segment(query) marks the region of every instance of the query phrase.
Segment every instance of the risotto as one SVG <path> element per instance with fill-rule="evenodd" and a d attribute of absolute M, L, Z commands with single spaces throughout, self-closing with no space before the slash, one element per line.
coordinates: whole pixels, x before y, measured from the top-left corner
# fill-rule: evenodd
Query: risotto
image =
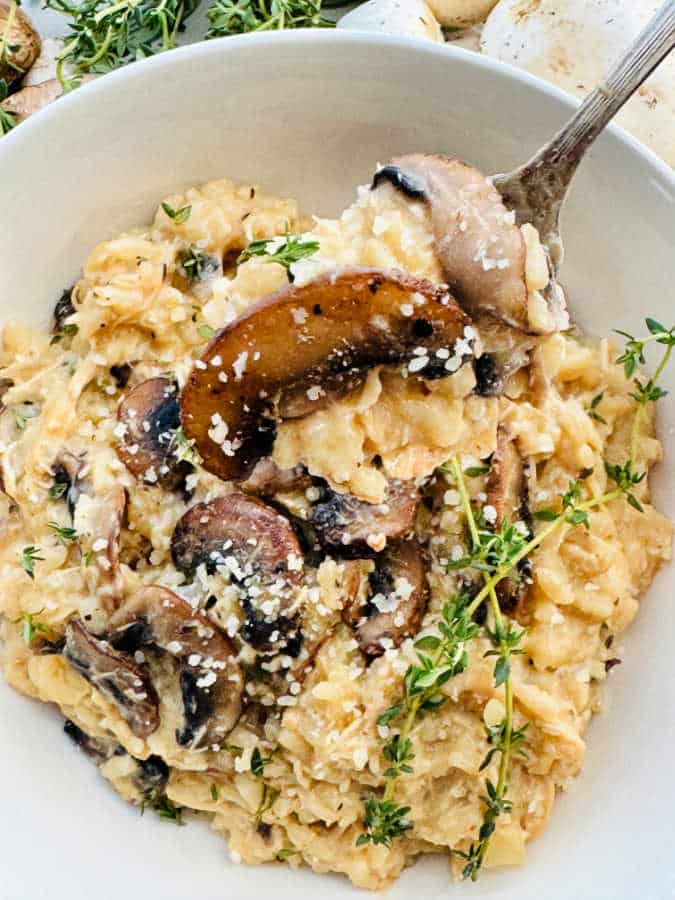
<path fill-rule="evenodd" d="M 611 466 L 628 458 L 642 472 L 660 460 L 661 449 L 646 407 L 635 446 L 633 387 L 608 340 L 587 341 L 567 330 L 562 293 L 550 282 L 546 257 L 534 228 L 516 225 L 488 184 L 472 171 L 459 190 L 461 204 L 477 198 L 500 232 L 482 244 L 468 211 L 446 210 L 412 164 L 386 167 L 337 219 L 303 218 L 295 202 L 221 180 L 166 198 L 152 224 L 95 247 L 79 281 L 57 304 L 52 335 L 10 320 L 4 327 L 0 445 L 3 508 L 0 565 L 4 675 L 15 690 L 60 708 L 69 734 L 122 796 L 178 821 L 183 810 L 201 813 L 227 839 L 232 859 L 343 873 L 361 888 L 383 888 L 422 853 L 446 853 L 457 876 L 472 860 L 489 867 L 524 862 L 526 843 L 544 828 L 557 795 L 581 769 L 587 728 L 617 655 L 616 639 L 636 615 L 640 596 L 670 553 L 671 523 L 650 505 L 648 477 L 631 484 L 632 504 L 612 491 Z M 493 816 L 485 782 L 498 792 Z M 606 495 L 589 513 L 582 504 Z"/>

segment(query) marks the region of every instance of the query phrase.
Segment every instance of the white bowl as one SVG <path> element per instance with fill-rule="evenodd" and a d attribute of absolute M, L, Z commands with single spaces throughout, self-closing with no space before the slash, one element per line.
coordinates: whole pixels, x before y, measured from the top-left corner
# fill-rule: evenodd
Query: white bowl
<path fill-rule="evenodd" d="M 307 209 L 333 214 L 351 199 L 355 185 L 368 181 L 376 163 L 412 150 L 444 152 L 469 159 L 488 172 L 507 168 L 527 157 L 570 113 L 575 101 L 529 76 L 465 51 L 389 38 L 325 32 L 300 32 L 227 39 L 188 47 L 123 69 L 67 96 L 0 141 L 0 191 L 3 221 L 0 248 L 0 313 L 46 322 L 62 289 L 75 278 L 88 250 L 97 242 L 149 218 L 159 198 L 172 190 L 225 175 L 298 197 Z M 161 897 L 165 900 L 274 897 L 285 900 L 310 892 L 329 900 L 357 895 L 345 880 L 275 867 L 250 868 L 231 865 L 221 841 L 197 821 L 182 830 L 126 806 L 62 734 L 60 717 L 1 686 L 0 797 L 2 801 L 0 895 L 4 900 Z M 387 897 L 442 897 L 613 900 L 637 897 L 661 900 L 675 891 L 672 813 L 675 790 L 668 766 L 675 746 L 673 572 L 659 575 L 636 621 L 622 640 L 624 664 L 612 673 L 604 711 L 591 726 L 585 772 L 556 806 L 546 834 L 530 846 L 527 867 L 485 873 L 477 884 L 449 885 L 446 861 L 429 859 L 407 873 Z M 567 261 L 564 271 L 574 318 L 597 335 L 616 327 L 639 330 L 646 314 L 672 323 L 675 276 L 675 181 L 672 172 L 622 132 L 612 131 L 600 139 L 578 176 L 564 222 Z M 675 457 L 673 404 L 666 399 L 660 421 L 668 462 L 657 479 L 659 507 L 675 513 L 675 493 L 665 477 Z"/>

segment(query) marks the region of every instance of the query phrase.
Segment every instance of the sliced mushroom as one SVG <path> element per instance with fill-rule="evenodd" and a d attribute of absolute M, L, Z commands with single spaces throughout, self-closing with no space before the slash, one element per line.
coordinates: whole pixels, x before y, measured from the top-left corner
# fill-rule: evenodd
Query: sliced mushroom
<path fill-rule="evenodd" d="M 80 538 L 80 545 L 92 552 L 95 563 L 95 571 L 99 577 L 99 582 L 93 586 L 104 610 L 109 614 L 116 607 L 123 592 L 123 578 L 120 566 L 120 537 L 126 511 L 127 497 L 124 488 L 118 485 L 105 493 L 94 496 L 84 492 L 78 495 L 73 514 L 73 524 Z"/>
<path fill-rule="evenodd" d="M 177 385 L 162 376 L 143 381 L 130 390 L 121 401 L 118 410 L 118 421 L 126 428 L 117 448 L 118 456 L 136 478 L 148 484 L 160 484 L 169 489 L 184 484 L 185 478 L 194 469 L 189 462 L 179 461 L 173 451 L 175 435 L 180 425 Z"/>
<path fill-rule="evenodd" d="M 40 53 L 41 43 L 40 37 L 25 13 L 15 5 L 2 2 L 0 6 L 0 36 L 2 40 L 3 51 L 0 55 L 0 78 L 9 84 L 19 80 L 31 67 Z"/>
<path fill-rule="evenodd" d="M 63 330 L 66 319 L 73 315 L 76 311 L 72 301 L 72 293 L 73 287 L 64 290 L 59 299 L 55 305 L 53 313 L 53 332 L 57 333 Z"/>
<path fill-rule="evenodd" d="M 358 499 L 349 494 L 338 493 L 326 487 L 320 500 L 310 509 L 309 521 L 315 529 L 317 537 L 324 549 L 343 557 L 359 557 L 383 550 L 387 541 L 402 538 L 408 535 L 412 529 L 416 511 L 420 501 L 420 493 L 414 482 L 393 480 L 388 484 L 386 498 L 383 504 L 372 504 Z"/>
<path fill-rule="evenodd" d="M 505 522 L 514 523 L 527 520 L 527 487 L 524 462 L 518 451 L 513 438 L 506 428 L 500 427 L 497 436 L 497 448 L 493 456 L 486 486 L 487 504 L 493 507 L 496 512 L 495 528 L 500 529 Z M 505 609 L 512 611 L 525 599 L 529 592 L 529 577 L 531 573 L 529 561 L 523 560 L 517 568 L 517 573 L 502 580 L 497 586 L 497 592 L 500 603 Z"/>
<path fill-rule="evenodd" d="M 305 490 L 312 486 L 313 480 L 302 464 L 289 469 L 281 469 L 271 457 L 264 457 L 257 462 L 250 475 L 241 485 L 243 490 L 256 494 L 262 497 L 272 497 L 279 493 Z"/>
<path fill-rule="evenodd" d="M 179 679 L 184 718 L 182 726 L 177 730 L 176 739 L 181 746 L 197 747 L 219 743 L 235 725 L 241 712 L 243 678 L 232 642 L 201 612 L 193 609 L 186 601 L 168 589 L 157 585 L 151 585 L 140 590 L 111 617 L 109 639 L 116 648 L 131 653 L 149 644 L 170 655 L 179 665 Z"/>
<path fill-rule="evenodd" d="M 501 394 L 510 376 L 529 364 L 530 353 L 536 342 L 536 338 L 523 332 L 516 330 L 485 317 L 479 322 L 482 350 L 482 354 L 474 360 L 474 370 L 476 378 L 476 393 L 483 396 L 496 396 Z"/>
<path fill-rule="evenodd" d="M 239 492 L 234 493 L 191 507 L 179 520 L 172 535 L 171 547 L 174 563 L 182 572 L 193 573 L 202 563 L 210 573 L 223 566 L 239 589 L 241 603 L 247 619 L 240 633 L 243 639 L 262 652 L 283 652 L 296 656 L 301 638 L 291 607 L 303 578 L 303 555 L 293 529 L 286 518 L 259 500 Z M 264 612 L 263 607 L 270 605 L 271 611 Z"/>
<path fill-rule="evenodd" d="M 55 483 L 59 485 L 65 485 L 63 496 L 66 501 L 71 517 L 74 516 L 77 503 L 83 488 L 82 482 L 79 480 L 85 466 L 84 459 L 77 456 L 65 449 L 59 456 L 52 465 L 51 472 Z"/>
<path fill-rule="evenodd" d="M 72 721 L 68 719 L 64 724 L 64 732 L 99 768 L 115 756 L 128 756 L 124 747 L 118 743 L 112 735 L 107 738 L 90 736 Z M 140 792 L 145 795 L 162 791 L 168 781 L 169 773 L 169 768 L 162 758 L 156 755 L 151 755 L 144 759 L 131 758 L 137 766 L 131 777 L 133 782 Z"/>
<path fill-rule="evenodd" d="M 106 641 L 97 638 L 88 631 L 80 619 L 74 618 L 69 621 L 66 629 L 63 656 L 92 686 L 113 702 L 135 735 L 145 739 L 159 727 L 159 701 L 147 673 L 125 654 L 117 651 Z"/>
<path fill-rule="evenodd" d="M 528 315 L 528 291 L 526 277 L 526 246 L 514 214 L 508 211 L 496 189 L 477 169 L 463 162 L 438 155 L 414 154 L 396 159 L 375 175 L 374 188 L 385 179 L 410 196 L 426 199 L 430 209 L 437 254 L 449 286 L 469 313 L 478 320 L 488 316 L 506 325 L 526 332 L 535 331 Z M 557 298 L 551 309 L 559 327 L 566 327 L 566 316 L 558 308 Z"/>
<path fill-rule="evenodd" d="M 425 555 L 419 543 L 414 539 L 392 543 L 377 560 L 376 567 L 369 577 L 370 594 L 365 606 L 357 602 L 344 611 L 345 620 L 354 628 L 359 646 L 367 656 L 375 657 L 383 654 L 388 647 L 399 647 L 403 640 L 417 633 L 428 602 L 429 592 L 425 569 Z"/>
<path fill-rule="evenodd" d="M 433 365 L 435 350 L 450 349 L 470 322 L 447 291 L 404 274 L 367 269 L 348 269 L 339 274 L 326 275 L 301 286 L 291 286 L 257 304 L 228 326 L 211 342 L 193 370 L 181 395 L 181 420 L 186 436 L 193 438 L 206 468 L 225 479 L 247 476 L 259 459 L 269 454 L 275 438 L 278 400 L 303 388 L 310 400 L 320 401 L 323 393 L 373 366 L 417 360 L 414 371 L 423 378 L 446 373 Z"/>
<path fill-rule="evenodd" d="M 114 756 L 122 755 L 126 753 L 123 747 L 111 736 L 110 738 L 94 737 L 85 732 L 71 720 L 67 719 L 64 723 L 63 731 L 96 765 L 102 765 Z"/>

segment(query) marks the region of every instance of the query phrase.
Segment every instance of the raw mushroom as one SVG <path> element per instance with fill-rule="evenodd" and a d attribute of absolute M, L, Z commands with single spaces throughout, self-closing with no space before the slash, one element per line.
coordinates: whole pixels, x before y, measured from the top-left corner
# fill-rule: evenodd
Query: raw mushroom
<path fill-rule="evenodd" d="M 416 361 L 413 371 L 422 378 L 447 374 L 436 366 L 435 350 L 450 350 L 471 322 L 444 288 L 397 272 L 384 273 L 373 269 L 349 269 L 326 275 L 300 286 L 292 286 L 258 303 L 222 331 L 207 348 L 190 375 L 180 399 L 182 427 L 187 436 L 194 439 L 205 468 L 225 479 L 245 477 L 261 457 L 268 455 L 275 439 L 278 400 L 302 387 L 319 410 L 322 396 L 356 374 L 376 365 Z"/>
<path fill-rule="evenodd" d="M 404 640 L 417 632 L 428 603 L 429 593 L 425 569 L 425 555 L 418 542 L 413 539 L 390 544 L 376 562 L 376 567 L 369 577 L 370 595 L 364 607 L 356 604 L 344 611 L 345 619 L 354 629 L 359 646 L 367 656 L 375 657 L 383 654 L 388 647 L 398 647 Z"/>
<path fill-rule="evenodd" d="M 159 701 L 147 673 L 125 654 L 117 651 L 107 641 L 99 639 L 90 633 L 79 618 L 70 619 L 66 629 L 63 656 L 92 686 L 103 694 L 115 705 L 133 733 L 140 738 L 146 738 L 159 727 Z"/>
<path fill-rule="evenodd" d="M 15 115 L 19 124 L 34 113 L 39 111 L 62 95 L 62 87 L 59 81 L 54 79 L 32 86 L 26 87 L 9 96 L 0 104 L 0 108 Z"/>
<path fill-rule="evenodd" d="M 0 77 L 9 85 L 22 78 L 25 73 L 30 69 L 40 53 L 41 43 L 39 35 L 33 27 L 30 20 L 16 5 L 3 2 L 0 6 L 0 38 L 3 42 L 4 52 L 0 54 Z"/>
<path fill-rule="evenodd" d="M 216 744 L 227 736 L 238 720 L 242 706 L 243 675 L 237 662 L 235 646 L 202 612 L 195 610 L 183 599 L 168 589 L 157 585 L 150 585 L 140 590 L 113 615 L 110 621 L 109 640 L 117 648 L 129 654 L 149 645 L 170 655 L 179 665 L 179 679 L 183 708 L 183 724 L 176 732 L 176 740 L 182 746 L 196 747 Z"/>
<path fill-rule="evenodd" d="M 308 520 L 314 528 L 320 544 L 335 555 L 346 557 L 362 557 L 382 550 L 388 541 L 405 537 L 411 532 L 420 497 L 415 481 L 400 481 L 394 480 L 388 483 L 386 499 L 382 504 L 373 504 L 358 499 L 349 494 L 338 493 L 326 487 L 321 498 L 311 509 Z"/>
<path fill-rule="evenodd" d="M 481 35 L 481 50 L 486 55 L 521 68 L 582 98 L 603 81 L 605 74 L 662 4 L 662 0 L 641 0 L 635 3 L 624 0 L 542 0 L 526 3 L 521 0 L 500 0 L 488 18 Z M 671 166 L 675 166 L 675 55 L 671 54 L 629 100 L 615 120 L 658 154 Z"/>
<path fill-rule="evenodd" d="M 387 34 L 427 39 L 439 42 L 444 40 L 442 31 L 430 8 L 431 2 L 427 3 L 422 0 L 369 0 L 342 16 L 337 27 L 354 31 L 376 32 Z"/>
<path fill-rule="evenodd" d="M 477 319 L 487 316 L 507 326 L 527 332 L 533 330 L 528 314 L 528 290 L 526 280 L 526 245 L 520 229 L 515 223 L 515 216 L 507 210 L 499 194 L 488 180 L 475 168 L 463 162 L 438 155 L 414 154 L 396 159 L 375 174 L 373 190 L 386 180 L 412 198 L 425 200 L 429 205 L 437 255 L 450 288 L 470 315 Z"/>
<path fill-rule="evenodd" d="M 186 476 L 194 469 L 189 462 L 178 459 L 174 452 L 175 435 L 180 425 L 177 384 L 166 378 L 156 377 L 140 382 L 124 396 L 118 408 L 118 421 L 123 427 L 124 432 L 117 446 L 118 456 L 132 474 L 139 480 L 149 484 L 159 484 L 168 489 L 184 485 Z"/>
<path fill-rule="evenodd" d="M 429 6 L 441 25 L 447 28 L 463 28 L 483 20 L 496 4 L 497 0 L 427 0 Z"/>
<path fill-rule="evenodd" d="M 284 652 L 292 656 L 299 652 L 301 636 L 291 610 L 296 593 L 303 580 L 303 555 L 297 538 L 288 520 L 263 502 L 239 492 L 232 493 L 191 507 L 176 524 L 171 542 L 172 557 L 177 568 L 188 574 L 194 573 L 199 565 L 205 565 L 207 572 L 214 572 L 218 566 L 224 567 L 238 587 L 246 621 L 241 631 L 241 637 L 261 652 Z M 263 614 L 261 606 L 268 601 L 274 608 L 273 612 Z"/>
<path fill-rule="evenodd" d="M 499 530 L 505 521 L 514 524 L 521 521 L 526 525 L 529 518 L 527 506 L 527 486 L 524 462 L 517 449 L 514 439 L 506 428 L 500 426 L 497 437 L 497 447 L 492 458 L 490 471 L 488 475 L 486 489 L 487 496 L 486 505 L 492 506 L 496 512 L 495 529 Z M 497 587 L 497 593 L 501 604 L 508 610 L 514 610 L 529 592 L 529 577 L 532 571 L 528 560 L 524 560 L 517 568 L 517 573 L 502 580 Z"/>

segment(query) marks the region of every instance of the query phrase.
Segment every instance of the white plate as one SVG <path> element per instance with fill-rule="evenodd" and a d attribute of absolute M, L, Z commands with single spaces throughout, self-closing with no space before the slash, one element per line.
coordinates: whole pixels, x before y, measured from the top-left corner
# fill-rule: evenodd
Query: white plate
<path fill-rule="evenodd" d="M 350 201 L 355 185 L 368 181 L 376 163 L 411 150 L 442 151 L 469 159 L 487 171 L 505 169 L 522 160 L 568 116 L 574 101 L 532 78 L 473 54 L 436 45 L 350 34 L 299 32 L 238 38 L 186 47 L 110 75 L 59 101 L 0 142 L 0 191 L 3 221 L 0 248 L 0 307 L 3 316 L 18 315 L 46 323 L 59 292 L 75 278 L 86 254 L 96 242 L 149 218 L 159 197 L 176 188 L 225 175 L 299 197 L 306 208 L 332 214 Z M 345 880 L 275 867 L 252 868 L 232 866 L 221 842 L 197 821 L 182 830 L 126 806 L 62 734 L 58 715 L 1 687 L 0 694 L 1 897 L 5 900 L 113 900 L 274 897 L 283 900 L 314 893 L 327 900 L 358 895 Z M 557 801 L 547 833 L 531 845 L 527 867 L 486 873 L 477 884 L 450 885 L 445 860 L 427 860 L 406 874 L 387 897 L 468 898 L 663 900 L 675 893 L 672 815 L 675 791 L 669 768 L 675 746 L 675 679 L 672 674 L 672 649 L 675 645 L 673 570 L 661 573 L 629 632 L 622 639 L 624 664 L 612 672 L 604 711 L 590 727 L 585 771 L 568 794 Z M 580 172 L 564 223 L 568 258 L 564 273 L 575 317 L 592 332 L 605 333 L 612 327 L 640 329 L 643 316 L 652 315 L 672 325 L 675 276 L 675 182 L 672 172 L 625 135 L 615 130 L 601 139 Z M 665 477 L 675 458 L 673 401 L 665 400 L 660 425 L 670 463 L 660 468 L 659 507 L 675 512 L 673 485 Z"/>

